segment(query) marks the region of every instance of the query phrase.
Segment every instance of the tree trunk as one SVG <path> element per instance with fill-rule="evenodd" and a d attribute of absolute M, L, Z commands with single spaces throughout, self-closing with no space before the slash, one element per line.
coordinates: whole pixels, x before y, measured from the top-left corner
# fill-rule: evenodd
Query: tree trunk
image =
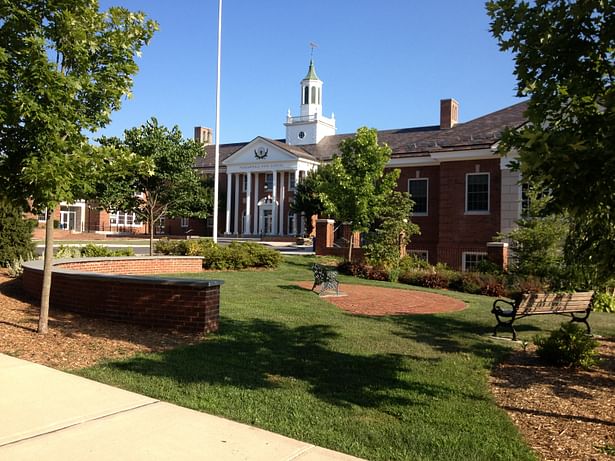
<path fill-rule="evenodd" d="M 352 262 L 352 253 L 354 237 L 354 234 L 351 229 L 351 232 L 349 241 L 348 260 L 350 262 Z"/>
<path fill-rule="evenodd" d="M 46 215 L 47 218 L 45 228 L 45 238 L 44 261 L 43 280 L 41 296 L 41 302 L 38 329 L 38 334 L 46 334 L 48 330 L 48 322 L 52 272 L 53 248 L 53 235 L 54 227 L 53 212 L 48 208 Z"/>
<path fill-rule="evenodd" d="M 149 256 L 153 256 L 153 249 L 154 231 L 154 227 L 155 225 L 153 217 L 153 213 L 150 213 L 149 220 L 149 249 Z"/>

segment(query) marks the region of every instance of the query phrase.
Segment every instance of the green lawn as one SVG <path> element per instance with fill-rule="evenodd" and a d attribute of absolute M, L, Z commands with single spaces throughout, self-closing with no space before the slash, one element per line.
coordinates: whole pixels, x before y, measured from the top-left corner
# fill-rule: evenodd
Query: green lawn
<path fill-rule="evenodd" d="M 220 331 L 199 344 L 162 353 L 142 355 L 128 360 L 108 363 L 79 371 L 81 375 L 170 402 L 250 424 L 308 442 L 373 460 L 522 460 L 535 459 L 504 412 L 496 407 L 489 393 L 487 379 L 490 369 L 514 344 L 488 338 L 495 321 L 490 313 L 492 298 L 445 292 L 469 303 L 467 310 L 450 314 L 382 317 L 360 317 L 347 314 L 313 294 L 292 285 L 294 280 L 310 280 L 313 258 L 289 257 L 278 271 L 206 273 L 207 278 L 223 278 Z M 529 340 L 537 333 L 555 328 L 563 318 L 548 316 L 519 322 L 519 338 Z M 615 335 L 615 315 L 591 314 L 591 322 L 597 334 Z M 392 284 L 341 277 L 342 283 Z"/>

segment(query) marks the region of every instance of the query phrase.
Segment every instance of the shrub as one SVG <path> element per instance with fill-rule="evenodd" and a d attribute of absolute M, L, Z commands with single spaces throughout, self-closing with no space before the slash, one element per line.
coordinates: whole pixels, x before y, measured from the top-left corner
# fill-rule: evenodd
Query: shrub
<path fill-rule="evenodd" d="M 35 221 L 23 219 L 23 210 L 6 200 L 0 200 L 0 266 L 7 267 L 20 259 L 25 260 L 33 259 L 34 247 L 32 240 L 32 232 L 35 226 Z"/>
<path fill-rule="evenodd" d="M 427 269 L 432 268 L 428 261 L 425 260 L 414 255 L 410 254 L 401 258 L 399 265 L 401 273 L 409 271 L 413 269 Z"/>
<path fill-rule="evenodd" d="M 564 366 L 589 368 L 597 363 L 597 350 L 598 342 L 587 334 L 579 325 L 569 322 L 561 325 L 559 329 L 554 331 L 547 337 L 537 337 L 534 341 L 537 347 L 537 354 L 546 363 L 558 366 Z"/>
<path fill-rule="evenodd" d="M 85 257 L 107 257 L 130 256 L 134 256 L 134 252 L 132 248 L 127 248 L 115 250 L 111 250 L 108 248 L 100 245 L 88 244 L 80 248 L 80 256 Z"/>
<path fill-rule="evenodd" d="M 55 258 L 77 258 L 81 256 L 81 252 L 79 247 L 65 245 L 61 244 L 55 252 Z"/>
<path fill-rule="evenodd" d="M 615 296 L 605 292 L 595 292 L 592 303 L 593 310 L 600 312 L 606 312 L 615 313 Z"/>
<path fill-rule="evenodd" d="M 255 267 L 274 268 L 278 267 L 282 260 L 281 254 L 275 250 L 256 243 L 248 242 L 234 242 L 225 247 L 216 245 L 212 243 L 201 243 L 201 254 L 204 258 L 203 266 L 207 269 L 222 270 L 232 269 L 233 270 L 239 270 L 251 267 Z"/>

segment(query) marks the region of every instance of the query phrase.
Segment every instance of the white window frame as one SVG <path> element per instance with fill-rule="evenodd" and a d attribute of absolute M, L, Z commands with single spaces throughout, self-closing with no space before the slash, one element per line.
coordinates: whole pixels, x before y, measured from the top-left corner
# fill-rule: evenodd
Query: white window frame
<path fill-rule="evenodd" d="M 490 184 L 491 184 L 489 172 L 476 172 L 472 173 L 466 173 L 465 186 L 465 214 L 472 215 L 483 215 L 490 214 Z M 468 180 L 470 176 L 480 176 L 478 175 L 487 176 L 487 210 L 468 210 L 468 197 L 469 199 L 468 190 L 469 182 Z"/>
<path fill-rule="evenodd" d="M 288 190 L 291 191 L 295 191 L 296 189 L 295 175 L 294 172 L 291 172 L 288 176 Z"/>
<path fill-rule="evenodd" d="M 140 227 L 141 223 L 138 219 L 137 215 L 134 213 L 123 212 L 119 211 L 116 211 L 109 214 L 109 225 L 119 227 Z M 132 219 L 132 224 L 125 224 L 127 223 L 129 215 Z M 122 218 L 123 223 L 121 224 L 119 223 L 120 219 L 120 215 L 123 219 Z"/>
<path fill-rule="evenodd" d="M 468 251 L 466 252 L 462 252 L 462 271 L 464 272 L 468 272 L 467 262 L 467 256 L 471 255 L 472 256 L 483 256 L 483 260 L 487 258 L 487 254 L 486 252 L 474 251 Z"/>
<path fill-rule="evenodd" d="M 183 228 L 188 228 L 189 226 L 189 222 L 190 218 L 188 217 L 181 217 L 180 220 L 180 227 Z"/>
<path fill-rule="evenodd" d="M 414 216 L 428 216 L 429 212 L 429 178 L 409 178 L 408 181 L 408 193 L 410 193 L 410 182 L 413 181 L 425 181 L 426 183 L 426 211 L 424 212 L 417 212 L 413 211 L 412 214 Z"/>
<path fill-rule="evenodd" d="M 424 260 L 428 262 L 429 260 L 429 251 L 427 250 L 418 250 L 412 249 L 407 251 L 408 255 L 414 256 L 420 259 Z"/>

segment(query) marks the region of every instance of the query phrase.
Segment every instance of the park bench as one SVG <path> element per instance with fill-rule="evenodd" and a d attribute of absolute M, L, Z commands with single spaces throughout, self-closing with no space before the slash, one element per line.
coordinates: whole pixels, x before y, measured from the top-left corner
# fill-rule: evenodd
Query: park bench
<path fill-rule="evenodd" d="M 513 323 L 518 319 L 534 315 L 546 315 L 550 314 L 563 315 L 571 317 L 571 322 L 581 322 L 586 325 L 588 335 L 591 331 L 587 319 L 590 316 L 593 291 L 588 292 L 566 293 L 529 293 L 523 294 L 521 298 L 515 302 L 502 299 L 498 299 L 493 303 L 492 312 L 496 316 L 497 324 L 494 329 L 494 336 L 497 336 L 497 330 L 502 325 L 510 326 L 513 334 L 513 340 L 516 340 L 516 332 L 514 328 Z M 574 314 L 584 314 L 584 316 L 578 316 Z"/>
<path fill-rule="evenodd" d="M 325 266 L 318 264 L 313 264 L 312 269 L 314 276 L 314 284 L 312 288 L 312 292 L 318 286 L 320 286 L 319 296 L 325 293 L 329 290 L 335 290 L 336 294 L 339 295 L 339 283 L 337 279 L 338 272 Z"/>

